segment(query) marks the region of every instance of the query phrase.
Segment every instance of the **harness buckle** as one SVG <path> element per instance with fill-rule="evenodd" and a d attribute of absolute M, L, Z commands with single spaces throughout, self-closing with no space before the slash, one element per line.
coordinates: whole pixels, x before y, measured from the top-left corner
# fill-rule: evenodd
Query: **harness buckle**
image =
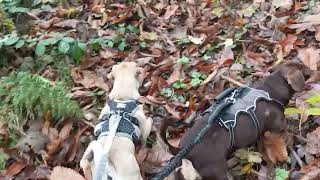
<path fill-rule="evenodd" d="M 235 90 L 233 91 L 231 96 L 225 99 L 225 103 L 227 101 L 230 101 L 233 105 L 236 101 L 235 96 L 236 96 L 237 90 Z"/>

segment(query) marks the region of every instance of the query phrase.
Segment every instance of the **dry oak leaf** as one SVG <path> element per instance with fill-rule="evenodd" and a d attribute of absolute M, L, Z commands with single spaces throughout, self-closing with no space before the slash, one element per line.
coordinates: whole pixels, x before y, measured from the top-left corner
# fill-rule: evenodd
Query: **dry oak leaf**
<path fill-rule="evenodd" d="M 315 37 L 317 41 L 320 41 L 320 26 L 318 26 L 314 29 L 316 29 Z"/>
<path fill-rule="evenodd" d="M 262 141 L 264 148 L 264 150 L 265 154 L 270 161 L 274 164 L 276 164 L 278 161 L 283 162 L 287 160 L 288 158 L 288 153 L 286 147 L 286 145 L 283 138 L 280 134 L 267 131 L 262 137 Z"/>
<path fill-rule="evenodd" d="M 25 168 L 27 165 L 27 163 L 23 161 L 17 161 L 15 162 L 9 166 L 5 172 L 5 176 L 9 178 L 10 178 L 16 175 L 21 172 L 21 170 Z"/>
<path fill-rule="evenodd" d="M 320 127 L 317 128 L 317 129 L 312 132 L 307 134 L 307 141 L 308 139 L 305 150 L 309 153 L 312 154 L 320 155 L 320 140 L 319 142 L 320 136 Z"/>
<path fill-rule="evenodd" d="M 290 34 L 288 34 L 284 39 L 279 42 L 282 47 L 282 49 L 284 57 L 286 57 L 291 51 L 292 50 L 294 49 L 294 44 L 297 39 L 298 39 L 296 35 Z"/>
<path fill-rule="evenodd" d="M 273 6 L 276 7 L 281 7 L 289 10 L 290 9 L 291 9 L 293 2 L 293 0 L 273 0 L 272 3 Z"/>
<path fill-rule="evenodd" d="M 73 68 L 71 72 L 72 77 L 74 81 L 75 82 L 83 85 L 86 89 L 97 87 L 103 90 L 108 92 L 109 91 L 109 87 L 108 84 L 105 83 L 103 77 L 98 77 L 98 75 L 94 72 L 86 70 L 81 71 L 77 68 Z"/>
<path fill-rule="evenodd" d="M 50 180 L 66 180 L 70 179 L 75 180 L 85 180 L 85 178 L 75 171 L 69 168 L 66 168 L 61 166 L 58 166 L 54 167 L 52 172 L 50 176 Z"/>
<path fill-rule="evenodd" d="M 320 49 L 316 49 L 313 47 L 307 47 L 309 48 L 298 49 L 298 59 L 299 57 L 301 61 L 312 70 L 317 70 L 317 65 L 320 61 Z"/>
<path fill-rule="evenodd" d="M 174 4 L 172 5 L 167 6 L 167 9 L 165 14 L 164 15 L 164 19 L 168 20 L 166 19 L 168 19 L 175 14 L 176 10 L 180 7 L 178 5 Z"/>

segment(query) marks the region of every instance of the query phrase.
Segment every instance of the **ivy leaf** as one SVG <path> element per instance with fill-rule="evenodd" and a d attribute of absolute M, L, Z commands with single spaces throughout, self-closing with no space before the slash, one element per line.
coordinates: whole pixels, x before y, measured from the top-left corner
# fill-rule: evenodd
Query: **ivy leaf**
<path fill-rule="evenodd" d="M 22 39 L 21 39 L 16 43 L 15 48 L 17 49 L 21 48 L 25 43 L 26 42 Z"/>
<path fill-rule="evenodd" d="M 275 171 L 276 176 L 276 180 L 284 180 L 289 176 L 289 172 L 287 170 L 279 168 L 276 168 Z"/>
<path fill-rule="evenodd" d="M 125 49 L 128 45 L 123 41 L 118 45 L 118 49 L 121 51 L 124 51 Z"/>
<path fill-rule="evenodd" d="M 184 56 L 180 58 L 177 60 L 178 65 L 179 64 L 188 64 L 189 62 L 189 58 Z"/>
<path fill-rule="evenodd" d="M 191 75 L 193 78 L 200 78 L 202 74 L 200 72 L 194 71 L 193 71 Z"/>
<path fill-rule="evenodd" d="M 78 45 L 80 49 L 84 52 L 86 48 L 86 44 L 84 43 L 78 42 Z"/>
<path fill-rule="evenodd" d="M 306 102 L 313 105 L 320 102 L 320 95 L 315 95 L 317 96 L 313 96 L 309 98 L 306 100 L 304 101 Z"/>
<path fill-rule="evenodd" d="M 161 94 L 166 97 L 171 97 L 173 93 L 173 91 L 169 88 L 163 88 Z"/>
<path fill-rule="evenodd" d="M 6 40 L 4 44 L 7 46 L 13 45 L 15 43 L 19 40 L 19 37 L 12 36 Z"/>
<path fill-rule="evenodd" d="M 290 115 L 295 114 L 301 114 L 302 112 L 302 111 L 296 108 L 286 108 L 284 114 Z"/>
<path fill-rule="evenodd" d="M 36 47 L 35 52 L 35 53 L 37 56 L 41 56 L 45 54 L 46 47 L 45 46 L 43 43 L 39 42 Z"/>
<path fill-rule="evenodd" d="M 128 25 L 127 27 L 130 32 L 134 33 L 138 33 L 139 32 L 138 28 L 132 25 Z"/>
<path fill-rule="evenodd" d="M 187 85 L 181 81 L 176 81 L 178 82 L 173 83 L 173 88 L 178 89 L 183 89 L 187 88 Z"/>
<path fill-rule="evenodd" d="M 192 87 L 194 87 L 198 85 L 203 81 L 198 78 L 193 78 L 195 79 L 192 79 L 190 83 Z"/>
<path fill-rule="evenodd" d="M 62 40 L 66 42 L 71 43 L 75 41 L 75 39 L 70 37 L 63 37 Z"/>
<path fill-rule="evenodd" d="M 49 39 L 44 39 L 39 42 L 43 43 L 46 47 L 48 45 L 52 45 L 57 43 L 60 39 L 58 38 L 47 38 Z"/>
<path fill-rule="evenodd" d="M 144 48 L 146 47 L 146 43 L 144 42 L 140 42 L 139 45 L 139 47 L 143 49 Z"/>
<path fill-rule="evenodd" d="M 70 47 L 69 43 L 63 40 L 61 40 L 58 47 L 59 52 L 63 53 L 64 54 L 65 54 L 69 51 Z"/>
<path fill-rule="evenodd" d="M 306 114 L 315 116 L 319 116 L 320 114 L 320 108 L 308 108 L 310 109 L 306 109 L 305 112 Z"/>

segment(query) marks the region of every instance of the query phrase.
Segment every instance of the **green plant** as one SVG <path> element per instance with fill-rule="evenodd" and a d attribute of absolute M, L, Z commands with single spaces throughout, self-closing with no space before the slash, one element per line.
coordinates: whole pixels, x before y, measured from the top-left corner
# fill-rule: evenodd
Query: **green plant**
<path fill-rule="evenodd" d="M 6 165 L 6 162 L 8 158 L 7 154 L 2 151 L 0 151 L 0 170 L 4 170 Z"/>
<path fill-rule="evenodd" d="M 18 36 L 15 34 L 9 34 L 5 35 L 3 39 L 0 39 L 0 49 L 2 46 L 9 47 L 14 47 L 15 49 L 19 49 L 25 47 L 31 48 L 35 47 L 35 54 L 38 56 L 43 56 L 47 51 L 48 50 L 56 50 L 57 54 L 68 55 L 74 59 L 74 60 L 79 61 L 84 54 L 86 48 L 86 44 L 67 36 L 67 34 L 63 33 L 55 33 L 50 35 L 51 37 L 48 38 L 43 35 L 43 36 L 31 38 L 27 36 Z"/>
<path fill-rule="evenodd" d="M 186 89 L 187 87 L 187 85 L 181 80 L 178 81 L 173 83 L 173 88 L 178 89 Z"/>
<path fill-rule="evenodd" d="M 0 81 L 0 99 L 2 100 L 0 104 L 0 108 L 4 108 L 8 109 L 13 112 L 20 117 L 37 118 L 41 118 L 46 112 L 51 112 L 53 120 L 58 120 L 64 117 L 72 117 L 74 116 L 79 117 L 81 114 L 81 110 L 77 102 L 74 101 L 67 97 L 67 93 L 62 85 L 59 83 L 54 84 L 46 79 L 38 75 L 34 75 L 24 72 L 19 72 L 9 76 L 3 77 Z"/>
<path fill-rule="evenodd" d="M 196 71 L 193 71 L 191 75 L 192 77 L 192 79 L 190 83 L 192 87 L 194 87 L 200 84 L 203 80 L 207 78 L 207 75 L 201 73 Z"/>
<path fill-rule="evenodd" d="M 182 57 L 178 59 L 177 58 L 177 63 L 180 64 L 188 64 L 189 62 L 189 58 L 184 56 Z"/>
<path fill-rule="evenodd" d="M 310 108 L 302 109 L 303 108 L 294 107 L 286 108 L 285 110 L 285 114 L 289 115 L 292 114 L 301 114 L 316 115 L 320 115 L 320 107 L 316 105 L 319 103 L 320 103 L 320 95 L 315 95 L 305 100 L 305 102 L 309 104 L 310 106 Z"/>
<path fill-rule="evenodd" d="M 276 180 L 284 180 L 289 176 L 289 172 L 287 170 L 277 167 L 275 170 Z"/>
<path fill-rule="evenodd" d="M 166 97 L 171 97 L 174 93 L 174 91 L 170 88 L 163 88 L 161 94 Z"/>

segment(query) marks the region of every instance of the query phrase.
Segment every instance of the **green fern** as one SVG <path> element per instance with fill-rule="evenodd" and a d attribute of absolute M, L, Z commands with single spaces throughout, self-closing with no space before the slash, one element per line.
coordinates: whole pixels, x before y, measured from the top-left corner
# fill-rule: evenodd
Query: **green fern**
<path fill-rule="evenodd" d="M 54 85 L 44 78 L 38 75 L 33 75 L 29 73 L 23 72 L 18 72 L 16 74 L 4 77 L 0 81 L 0 100 L 3 102 L 0 102 L 0 109 L 6 108 L 12 111 L 20 117 L 26 117 L 31 119 L 40 118 L 47 112 L 51 112 L 53 120 L 58 120 L 65 117 L 79 117 L 81 114 L 81 110 L 78 103 L 74 101 L 67 97 L 67 93 L 63 86 L 58 83 Z"/>

